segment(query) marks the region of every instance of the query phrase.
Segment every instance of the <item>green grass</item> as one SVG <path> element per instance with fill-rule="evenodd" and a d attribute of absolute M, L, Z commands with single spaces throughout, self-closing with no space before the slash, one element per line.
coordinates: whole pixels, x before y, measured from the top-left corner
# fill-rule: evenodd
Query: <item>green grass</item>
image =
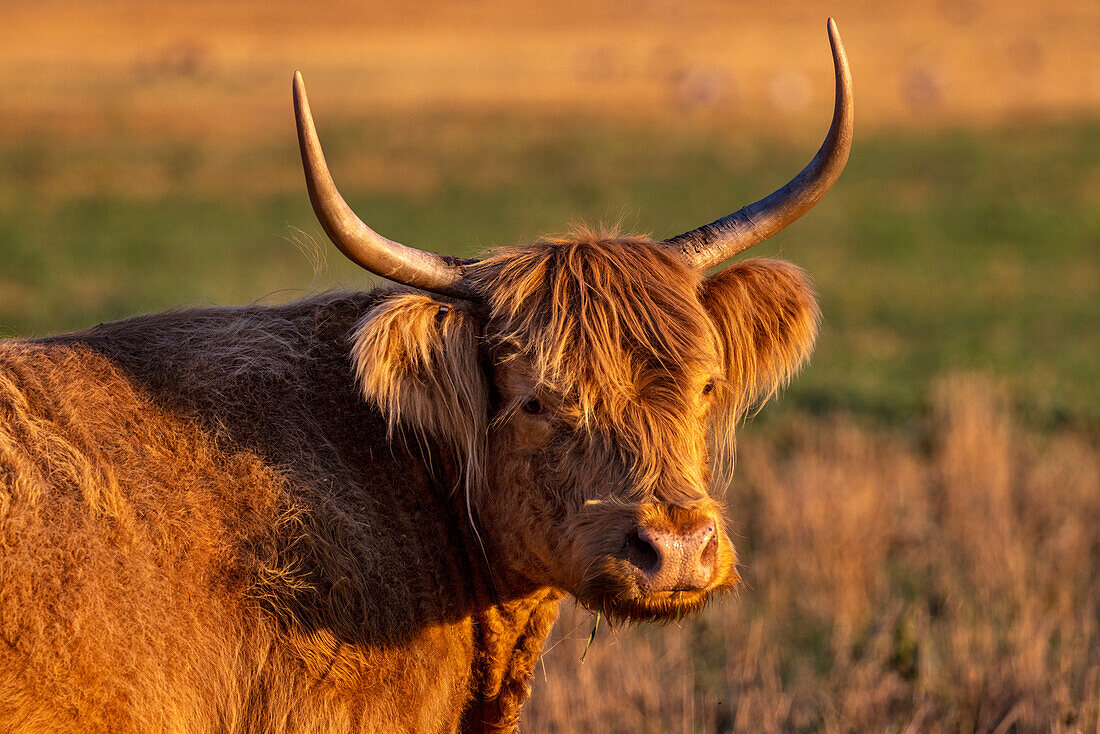
<path fill-rule="evenodd" d="M 889 422 L 906 423 L 919 417 L 929 381 L 948 371 L 979 371 L 995 375 L 1036 422 L 1100 425 L 1100 381 L 1095 378 L 1100 339 L 1100 122 L 1027 125 L 991 131 L 860 133 L 844 178 L 814 212 L 756 251 L 793 260 L 812 273 L 820 292 L 825 322 L 814 360 L 767 416 L 797 408 L 825 411 L 839 406 Z M 0 144 L 0 334 L 24 336 L 74 328 L 180 304 L 279 301 L 307 291 L 340 285 L 360 287 L 370 282 L 329 247 L 300 246 L 305 241 L 325 242 L 306 201 L 293 140 L 202 148 L 171 142 L 113 139 L 80 141 L 6 140 Z M 624 228 L 669 237 L 770 192 L 797 171 L 811 155 L 817 139 L 790 144 L 729 139 L 719 133 L 576 121 L 540 121 L 442 116 L 409 125 L 407 120 L 352 120 L 320 129 L 337 181 L 362 217 L 389 237 L 461 255 L 566 229 L 570 222 L 622 221 Z M 327 265 L 315 271 L 316 251 L 327 255 Z"/>

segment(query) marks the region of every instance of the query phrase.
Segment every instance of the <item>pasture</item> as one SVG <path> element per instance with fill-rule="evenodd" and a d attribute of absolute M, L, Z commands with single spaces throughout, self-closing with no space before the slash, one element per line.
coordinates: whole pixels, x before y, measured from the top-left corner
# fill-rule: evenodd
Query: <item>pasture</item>
<path fill-rule="evenodd" d="M 1009 116 L 991 92 L 983 109 L 946 105 L 926 124 L 906 125 L 904 110 L 876 101 L 869 126 L 861 126 L 858 55 L 852 53 L 857 86 L 857 139 L 845 176 L 814 212 L 752 253 L 789 259 L 807 269 L 819 290 L 824 321 L 813 360 L 782 396 L 742 429 L 736 478 L 728 496 L 747 586 L 694 619 L 659 628 L 599 629 L 587 650 L 593 617 L 567 605 L 537 673 L 524 727 L 535 732 L 1100 731 L 1100 218 L 1100 119 L 1076 76 L 1043 99 L 1058 114 Z M 29 109 L 56 110 L 67 99 L 76 111 L 41 124 L 25 114 L 0 141 L 0 337 L 45 334 L 183 304 L 279 302 L 330 287 L 367 288 L 372 280 L 338 255 L 316 224 L 303 188 L 289 102 L 291 65 L 262 64 L 264 101 L 251 91 L 241 100 L 262 106 L 262 123 L 229 115 L 221 137 L 176 120 L 166 99 L 233 105 L 232 96 L 188 72 L 186 52 L 166 68 L 125 66 L 131 107 L 116 111 L 88 102 L 57 80 L 31 94 Z M 572 221 L 618 223 L 622 230 L 664 237 L 695 226 L 770 191 L 795 173 L 815 150 L 828 119 L 816 106 L 793 124 L 732 130 L 730 120 L 754 122 L 719 105 L 681 117 L 602 115 L 590 98 L 564 108 L 565 89 L 505 111 L 492 78 L 466 96 L 497 103 L 425 105 L 435 79 L 403 87 L 390 79 L 382 110 L 364 111 L 335 87 L 357 83 L 347 70 L 337 81 L 319 79 L 311 100 L 333 174 L 351 204 L 377 231 L 418 246 L 460 255 L 564 231 Z M 828 71 L 822 24 L 814 24 L 812 64 Z M 661 93 L 624 84 L 620 93 L 655 100 Z M 221 64 L 240 48 L 228 43 L 211 52 Z M 109 95 L 124 77 L 95 76 Z M 134 69 L 164 77 L 155 83 L 133 79 Z"/>

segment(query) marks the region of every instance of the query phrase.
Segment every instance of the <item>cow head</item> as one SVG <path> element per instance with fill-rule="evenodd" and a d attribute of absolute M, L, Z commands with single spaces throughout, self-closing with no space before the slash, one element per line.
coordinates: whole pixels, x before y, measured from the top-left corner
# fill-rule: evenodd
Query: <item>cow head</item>
<path fill-rule="evenodd" d="M 492 547 L 494 560 L 512 577 L 559 588 L 607 614 L 638 619 L 668 619 L 699 608 L 714 593 L 735 587 L 739 579 L 719 495 L 738 419 L 773 394 L 810 354 L 818 316 L 814 294 L 800 269 L 779 261 L 749 258 L 708 277 L 706 270 L 772 235 L 810 209 L 837 179 L 848 157 L 852 127 L 851 74 L 834 23 L 828 22 L 837 82 L 833 120 L 826 140 L 810 164 L 781 190 L 716 222 L 663 242 L 584 230 L 564 238 L 499 249 L 480 261 L 458 260 L 407 247 L 378 235 L 354 215 L 334 186 L 321 153 L 300 76 L 295 77 L 295 106 L 310 198 L 327 233 L 347 256 L 371 271 L 417 289 L 387 297 L 366 316 L 353 338 L 353 360 L 364 397 L 381 408 L 393 429 L 412 430 L 453 448 L 464 476 L 471 521 Z"/>

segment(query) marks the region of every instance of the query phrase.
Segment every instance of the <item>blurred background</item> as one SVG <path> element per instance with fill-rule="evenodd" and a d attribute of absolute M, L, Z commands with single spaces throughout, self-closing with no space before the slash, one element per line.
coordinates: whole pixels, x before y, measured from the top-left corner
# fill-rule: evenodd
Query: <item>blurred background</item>
<path fill-rule="evenodd" d="M 537 675 L 524 726 L 529 731 L 1100 731 L 1100 5 L 1093 0 L 927 0 L 923 2 L 596 2 L 283 2 L 5 0 L 0 41 L 0 337 L 45 334 L 183 304 L 280 302 L 331 287 L 368 288 L 373 278 L 342 261 L 316 224 L 302 182 L 290 104 L 290 75 L 301 69 L 333 173 L 353 208 L 381 233 L 410 244 L 464 256 L 591 222 L 665 238 L 714 219 L 774 190 L 810 160 L 827 128 L 834 93 L 824 18 L 836 18 L 851 60 L 856 88 L 856 141 L 846 173 L 816 210 L 752 253 L 792 260 L 809 270 L 819 291 L 825 321 L 814 360 L 779 399 L 744 428 L 729 508 L 748 585 L 695 620 L 657 629 L 600 630 L 581 664 L 593 617 L 567 606 Z"/>

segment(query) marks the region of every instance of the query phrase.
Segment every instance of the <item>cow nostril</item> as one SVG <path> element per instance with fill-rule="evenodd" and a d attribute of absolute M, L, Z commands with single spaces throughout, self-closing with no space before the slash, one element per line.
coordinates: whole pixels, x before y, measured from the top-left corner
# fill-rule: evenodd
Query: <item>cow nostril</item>
<path fill-rule="evenodd" d="M 712 532 L 700 554 L 699 559 L 699 563 L 702 568 L 708 570 L 712 570 L 715 566 L 717 558 L 718 542 L 714 533 Z"/>
<path fill-rule="evenodd" d="M 630 531 L 627 541 L 627 560 L 645 574 L 653 574 L 659 569 L 661 562 L 660 553 L 652 543 L 641 537 L 637 529 Z"/>

